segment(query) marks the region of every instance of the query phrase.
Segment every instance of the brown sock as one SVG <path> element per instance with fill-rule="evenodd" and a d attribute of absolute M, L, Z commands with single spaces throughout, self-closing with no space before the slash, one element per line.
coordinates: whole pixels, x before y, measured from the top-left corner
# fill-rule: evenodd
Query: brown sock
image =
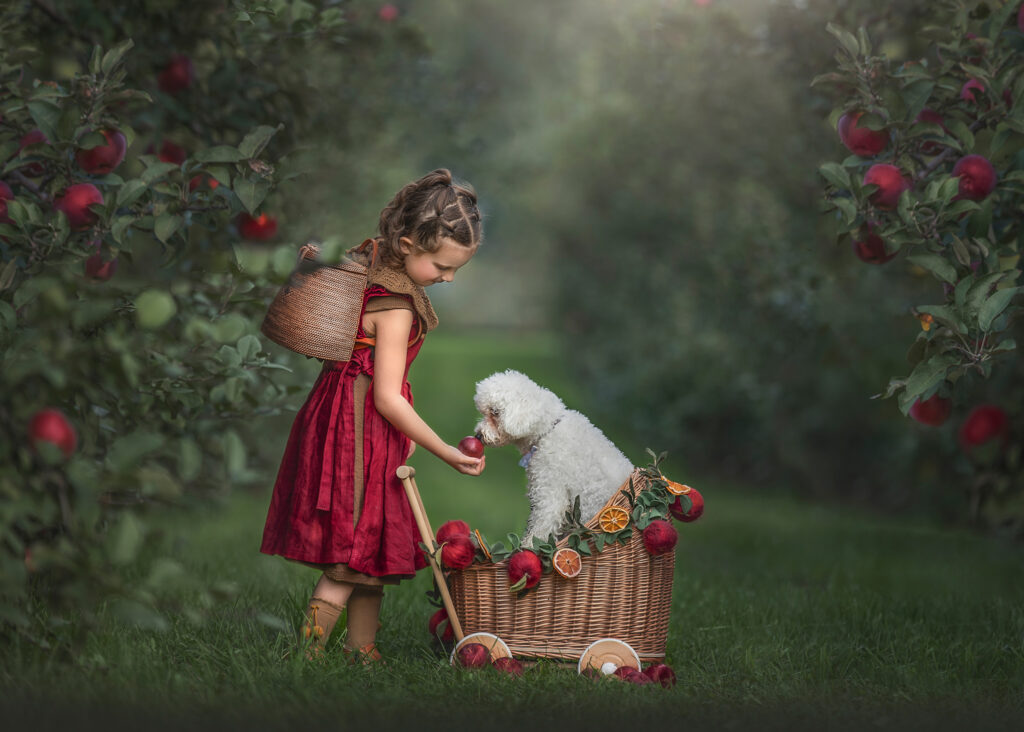
<path fill-rule="evenodd" d="M 306 621 L 303 627 L 303 637 L 312 639 L 312 645 L 317 651 L 325 646 L 330 635 L 345 607 L 333 603 L 318 597 L 312 597 L 306 612 Z"/>
<path fill-rule="evenodd" d="M 356 587 L 349 598 L 347 623 L 348 635 L 346 642 L 346 649 L 360 651 L 369 655 L 374 655 L 375 650 L 374 645 L 376 634 L 379 627 L 379 615 L 382 602 L 383 592 L 382 587 Z"/>

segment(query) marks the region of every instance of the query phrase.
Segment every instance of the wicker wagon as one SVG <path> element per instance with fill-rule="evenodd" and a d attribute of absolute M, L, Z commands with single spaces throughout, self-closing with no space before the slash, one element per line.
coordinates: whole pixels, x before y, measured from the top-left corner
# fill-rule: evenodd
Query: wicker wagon
<path fill-rule="evenodd" d="M 581 572 L 575 577 L 567 580 L 556 573 L 545 574 L 534 589 L 517 596 L 509 592 L 507 561 L 491 564 L 475 564 L 465 569 L 448 573 L 448 583 L 454 606 L 467 636 L 479 632 L 490 632 L 501 638 L 515 656 L 539 658 L 578 659 L 596 639 L 615 638 L 629 645 L 644 663 L 664 659 L 671 600 L 674 566 L 674 552 L 652 557 L 644 547 L 640 532 L 634 529 L 626 545 L 612 544 L 599 553 L 583 558 Z M 620 490 L 605 504 L 629 508 L 628 500 Z M 646 485 L 644 477 L 638 472 L 632 477 L 637 488 Z M 596 516 L 586 526 L 591 529 L 598 528 Z M 557 547 L 567 546 L 564 539 Z"/>
<path fill-rule="evenodd" d="M 544 575 L 533 589 L 517 594 L 509 592 L 508 561 L 475 565 L 446 573 L 447 588 L 462 636 L 456 649 L 466 642 L 484 642 L 493 637 L 492 654 L 579 661 L 580 671 L 590 666 L 600 668 L 605 661 L 634 666 L 664 660 L 670 610 L 675 560 L 674 551 L 654 557 L 646 551 L 640 532 L 634 528 L 626 544 L 611 543 L 598 553 L 582 558 L 580 573 L 569 580 L 554 572 Z M 629 500 L 621 489 L 605 505 L 630 509 Z M 638 492 L 647 488 L 647 477 L 638 468 L 631 478 Z M 585 525 L 590 529 L 599 529 L 596 515 Z M 565 538 L 556 547 L 568 546 Z M 628 489 L 629 479 L 621 487 Z"/>

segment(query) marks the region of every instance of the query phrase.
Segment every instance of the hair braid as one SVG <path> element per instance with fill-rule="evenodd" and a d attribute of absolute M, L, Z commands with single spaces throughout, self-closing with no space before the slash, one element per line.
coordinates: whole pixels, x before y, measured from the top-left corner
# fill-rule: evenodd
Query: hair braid
<path fill-rule="evenodd" d="M 399 241 L 403 237 L 409 237 L 419 251 L 436 252 L 441 243 L 439 237 L 449 238 L 464 246 L 474 248 L 482 242 L 482 218 L 476 204 L 477 198 L 471 186 L 455 183 L 448 169 L 437 169 L 401 188 L 381 212 L 378 226 L 381 256 L 386 264 L 393 267 L 400 266 L 404 258 Z"/>

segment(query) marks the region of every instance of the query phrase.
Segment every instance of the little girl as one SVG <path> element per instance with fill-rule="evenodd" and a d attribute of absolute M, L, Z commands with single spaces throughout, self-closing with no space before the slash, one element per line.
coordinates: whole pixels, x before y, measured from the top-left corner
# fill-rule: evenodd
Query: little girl
<path fill-rule="evenodd" d="M 303 634 L 312 640 L 311 653 L 320 653 L 344 608 L 348 609 L 346 652 L 356 652 L 364 662 L 381 658 L 374 644 L 384 584 L 396 584 L 425 566 L 413 514 L 396 471 L 419 444 L 463 474 L 480 475 L 486 460 L 468 456 L 440 438 L 414 410 L 407 374 L 426 336 L 439 323 L 424 288 L 440 282 L 452 282 L 455 272 L 472 258 L 481 242 L 482 224 L 473 189 L 453 182 L 449 170 L 439 169 L 403 187 L 380 214 L 379 236 L 348 253 L 370 267 L 355 349 L 349 362 L 327 362 L 293 424 L 275 484 L 260 551 L 283 556 L 322 570 L 307 610 Z"/>

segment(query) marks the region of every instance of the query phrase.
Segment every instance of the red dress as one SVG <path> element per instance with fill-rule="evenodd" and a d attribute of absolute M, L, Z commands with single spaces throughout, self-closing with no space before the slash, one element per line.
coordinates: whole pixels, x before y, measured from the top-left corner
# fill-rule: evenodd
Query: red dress
<path fill-rule="evenodd" d="M 361 407 L 355 403 L 354 384 L 360 373 L 373 377 L 373 347 L 355 349 L 350 362 L 326 362 L 306 401 L 294 421 L 274 487 L 263 536 L 261 552 L 313 564 L 347 564 L 350 570 L 375 577 L 410 577 L 426 564 L 418 543 L 418 528 L 396 469 L 406 461 L 411 440 L 382 417 L 373 405 L 372 384 Z M 363 490 L 360 498 L 354 476 L 356 429 L 355 409 L 363 409 Z M 407 373 L 422 345 L 419 322 L 415 322 L 410 337 L 402 395 L 411 405 L 413 401 Z M 379 285 L 371 285 L 364 294 L 363 311 L 369 298 L 395 295 Z M 360 325 L 357 337 L 366 337 Z"/>

